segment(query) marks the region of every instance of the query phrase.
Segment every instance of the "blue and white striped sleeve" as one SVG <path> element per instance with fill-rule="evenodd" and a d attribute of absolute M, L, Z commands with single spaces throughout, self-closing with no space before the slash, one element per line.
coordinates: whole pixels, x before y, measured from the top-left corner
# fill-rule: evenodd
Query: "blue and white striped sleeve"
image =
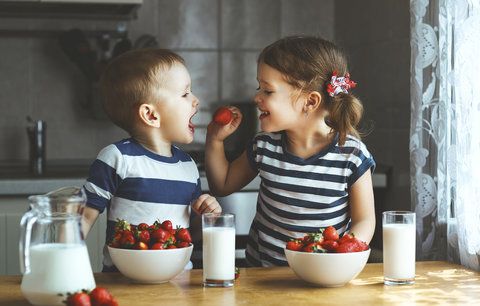
<path fill-rule="evenodd" d="M 363 143 L 362 143 L 359 150 L 358 150 L 353 154 L 354 156 L 350 168 L 352 172 L 348 179 L 348 187 L 351 187 L 366 171 L 370 169 L 373 175 L 374 170 L 376 166 L 376 163 L 371 154 L 367 149 Z"/>
<path fill-rule="evenodd" d="M 96 159 L 91 166 L 89 176 L 84 187 L 87 197 L 87 206 L 97 209 L 101 213 L 105 210 L 116 191 L 122 180 L 121 176 L 119 174 L 122 170 L 122 164 L 123 158 L 121 153 L 115 145 L 109 145 L 102 150 L 98 155 Z"/>

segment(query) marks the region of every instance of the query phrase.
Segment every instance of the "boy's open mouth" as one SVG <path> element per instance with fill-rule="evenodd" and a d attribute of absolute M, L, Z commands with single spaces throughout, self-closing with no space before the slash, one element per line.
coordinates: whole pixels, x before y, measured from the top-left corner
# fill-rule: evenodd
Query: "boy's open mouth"
<path fill-rule="evenodd" d="M 271 114 L 267 111 L 264 111 L 260 110 L 261 113 L 260 114 L 259 119 L 261 120 L 270 115 Z"/>
<path fill-rule="evenodd" d="M 192 121 L 193 117 L 195 116 L 196 112 L 190 117 L 188 125 L 188 127 L 191 133 L 193 134 L 195 130 L 195 126 Z"/>

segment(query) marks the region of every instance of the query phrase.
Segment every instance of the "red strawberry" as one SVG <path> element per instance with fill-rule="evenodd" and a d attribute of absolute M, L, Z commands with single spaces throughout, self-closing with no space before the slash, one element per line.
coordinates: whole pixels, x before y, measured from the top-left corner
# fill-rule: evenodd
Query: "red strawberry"
<path fill-rule="evenodd" d="M 335 241 L 339 239 L 339 236 L 336 230 L 333 226 L 329 226 L 322 233 L 325 240 L 333 240 Z"/>
<path fill-rule="evenodd" d="M 144 242 L 140 241 L 138 241 L 135 245 L 135 249 L 140 250 L 148 250 L 148 244 Z"/>
<path fill-rule="evenodd" d="M 133 248 L 133 247 L 135 244 L 136 243 L 135 238 L 132 232 L 130 231 L 124 231 L 122 237 L 120 241 L 121 246 L 124 248 Z"/>
<path fill-rule="evenodd" d="M 97 287 L 90 292 L 90 296 L 92 304 L 92 306 L 101 306 L 105 305 L 112 300 L 112 297 L 110 293 L 105 288 L 101 287 Z"/>
<path fill-rule="evenodd" d="M 331 251 L 335 252 L 339 245 L 337 241 L 333 240 L 325 240 L 321 242 L 322 249 L 323 248 L 327 250 L 327 251 Z"/>
<path fill-rule="evenodd" d="M 141 231 L 147 230 L 149 229 L 149 225 L 145 223 L 140 223 L 139 225 L 138 223 L 137 229 Z"/>
<path fill-rule="evenodd" d="M 161 250 L 165 249 L 164 243 L 158 242 L 156 243 L 154 243 L 151 247 L 150 249 L 153 250 Z"/>
<path fill-rule="evenodd" d="M 286 245 L 286 248 L 290 250 L 297 251 L 301 251 L 302 247 L 303 249 L 303 244 L 301 240 L 297 239 L 293 239 L 295 240 L 288 241 Z"/>
<path fill-rule="evenodd" d="M 190 243 L 183 241 L 177 241 L 176 245 L 178 249 L 179 248 L 182 248 L 190 246 Z"/>
<path fill-rule="evenodd" d="M 181 228 L 177 230 L 176 235 L 177 240 L 179 240 L 189 243 L 193 242 L 190 234 L 187 228 Z"/>
<path fill-rule="evenodd" d="M 226 125 L 231 122 L 231 121 L 233 118 L 233 113 L 229 108 L 225 107 L 219 107 L 214 114 L 214 122 L 221 125 Z"/>
<path fill-rule="evenodd" d="M 166 231 L 161 228 L 159 228 L 151 232 L 151 240 L 155 242 L 159 242 L 164 243 L 168 238 L 170 234 Z"/>
<path fill-rule="evenodd" d="M 177 248 L 175 244 L 172 244 L 168 245 L 167 249 L 176 249 Z"/>
<path fill-rule="evenodd" d="M 67 299 L 66 304 L 67 302 L 67 306 L 92 306 L 90 297 L 87 293 L 83 292 L 78 292 L 74 294 L 69 296 Z"/>
<path fill-rule="evenodd" d="M 150 242 L 150 232 L 147 230 L 139 230 L 135 232 L 135 235 L 138 240 L 147 244 Z"/>
<path fill-rule="evenodd" d="M 369 247 L 367 243 L 356 238 L 355 237 L 352 241 L 356 242 L 355 243 L 355 252 L 359 252 L 363 251 L 368 250 Z"/>
<path fill-rule="evenodd" d="M 172 222 L 170 220 L 166 220 L 162 222 L 161 227 L 165 230 L 169 232 L 171 232 L 173 228 Z"/>
<path fill-rule="evenodd" d="M 347 242 L 353 239 L 354 239 L 354 234 L 345 234 L 339 239 L 338 243 L 341 244 L 345 242 Z"/>
<path fill-rule="evenodd" d="M 117 306 L 119 305 L 117 301 L 113 298 L 111 298 L 113 299 L 108 302 L 102 305 L 103 306 Z"/>
<path fill-rule="evenodd" d="M 355 252 L 356 247 L 357 247 L 355 242 L 353 241 L 349 241 L 341 243 L 340 243 L 336 250 L 337 253 L 346 253 Z"/>

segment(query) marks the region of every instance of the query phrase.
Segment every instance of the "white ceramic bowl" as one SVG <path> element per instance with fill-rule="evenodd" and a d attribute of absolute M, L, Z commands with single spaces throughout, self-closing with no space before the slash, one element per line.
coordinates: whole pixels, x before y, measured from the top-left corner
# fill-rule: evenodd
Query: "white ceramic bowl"
<path fill-rule="evenodd" d="M 111 258 L 114 264 L 123 275 L 135 281 L 145 283 L 158 283 L 167 282 L 182 272 L 189 261 L 193 250 L 193 245 L 184 248 L 161 250 L 134 250 L 108 247 Z"/>
<path fill-rule="evenodd" d="M 370 249 L 361 252 L 343 253 L 310 253 L 294 251 L 285 249 L 286 257 L 289 265 L 298 277 L 310 283 L 324 287 L 339 287 L 344 285 L 348 282 L 356 277 L 363 269 L 369 257 Z"/>

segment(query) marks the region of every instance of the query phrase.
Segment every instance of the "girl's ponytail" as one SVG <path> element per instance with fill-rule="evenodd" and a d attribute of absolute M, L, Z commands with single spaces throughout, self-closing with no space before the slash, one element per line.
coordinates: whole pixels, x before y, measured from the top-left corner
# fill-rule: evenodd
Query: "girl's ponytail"
<path fill-rule="evenodd" d="M 360 138 L 360 134 L 357 127 L 362 117 L 363 111 L 363 106 L 360 100 L 352 94 L 346 93 L 339 93 L 333 97 L 329 97 L 326 99 L 331 99 L 327 123 L 331 128 L 339 133 L 339 144 L 344 145 L 348 134 Z"/>

